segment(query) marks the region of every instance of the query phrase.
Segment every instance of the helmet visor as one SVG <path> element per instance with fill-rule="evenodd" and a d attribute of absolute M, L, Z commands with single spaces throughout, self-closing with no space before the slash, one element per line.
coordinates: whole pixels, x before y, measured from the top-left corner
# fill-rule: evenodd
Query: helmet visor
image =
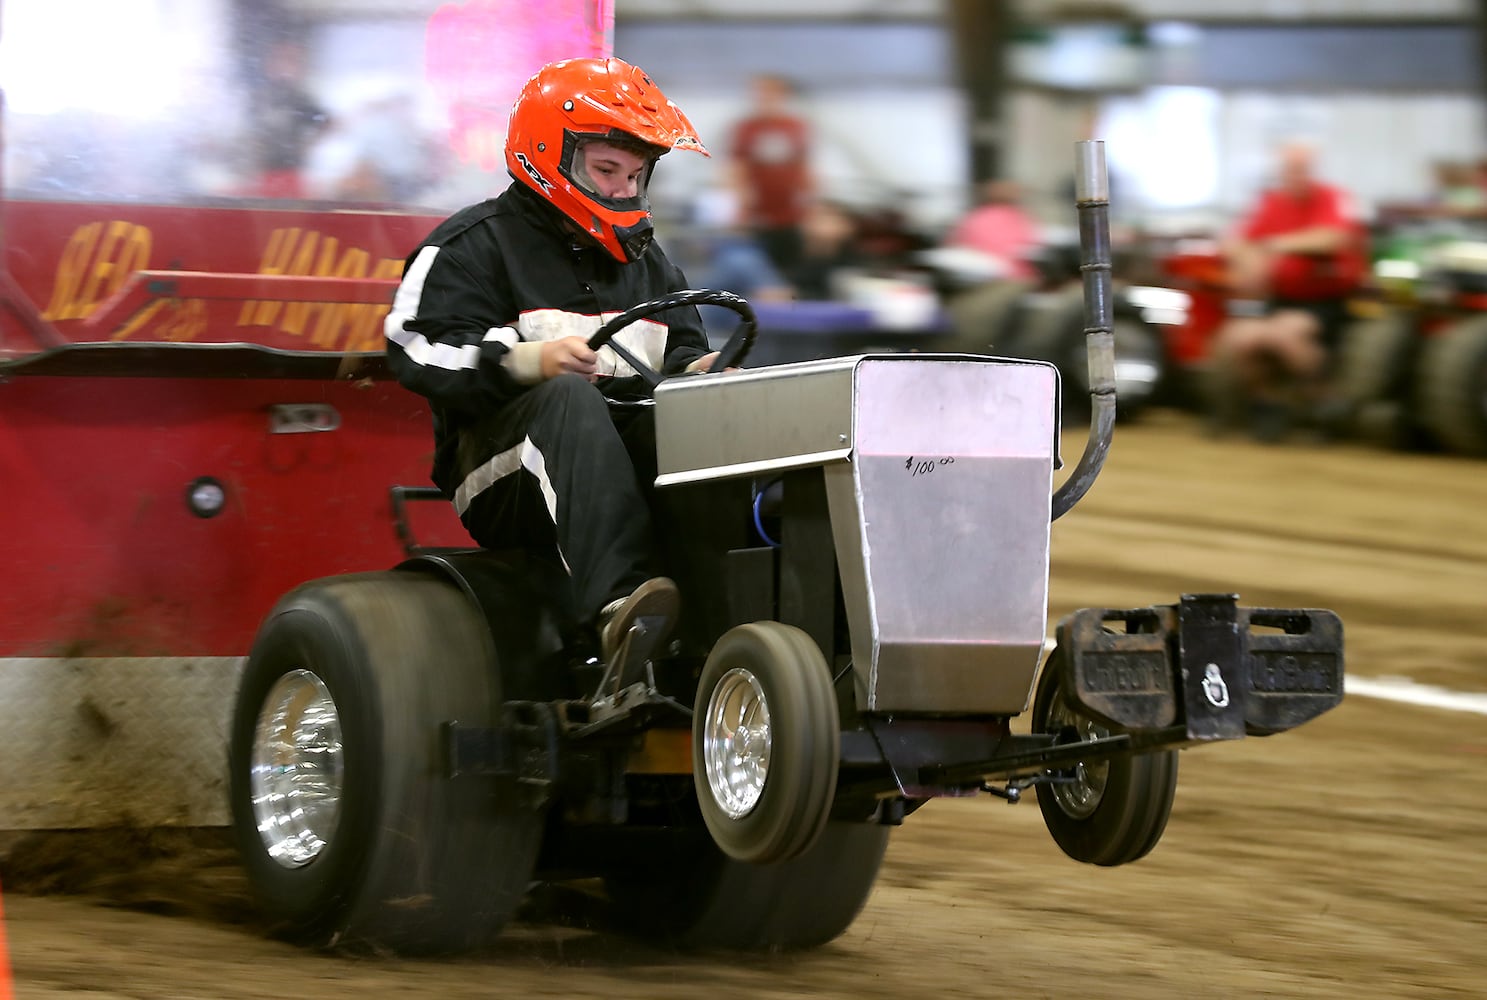
<path fill-rule="evenodd" d="M 648 211 L 647 189 L 657 156 L 655 148 L 628 138 L 620 139 L 604 134 L 581 134 L 566 132 L 564 141 L 565 149 L 561 164 L 562 171 L 598 204 L 617 212 Z"/>

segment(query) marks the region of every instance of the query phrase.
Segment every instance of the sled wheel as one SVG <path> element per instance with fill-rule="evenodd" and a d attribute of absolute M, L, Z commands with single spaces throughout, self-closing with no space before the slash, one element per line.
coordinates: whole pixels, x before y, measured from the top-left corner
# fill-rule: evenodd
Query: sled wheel
<path fill-rule="evenodd" d="M 802 630 L 771 620 L 737 626 L 722 636 L 709 655 L 699 680 L 693 722 L 693 772 L 698 801 L 706 826 L 723 852 L 736 860 L 758 864 L 785 861 L 807 852 L 824 827 L 834 799 L 840 748 L 840 727 L 834 691 L 824 656 Z"/>
<path fill-rule="evenodd" d="M 1487 315 L 1462 321 L 1430 337 L 1425 344 L 1418 372 L 1418 394 L 1421 422 L 1438 441 L 1450 450 L 1469 455 L 1487 455 Z"/>
<path fill-rule="evenodd" d="M 231 822 L 250 883 L 263 911 L 281 935 L 302 944 L 345 945 L 411 953 L 466 950 L 493 938 L 511 914 L 527 888 L 539 840 L 542 816 L 514 789 L 480 777 L 447 778 L 439 726 L 448 720 L 488 728 L 496 723 L 500 694 L 490 635 L 478 611 L 459 590 L 441 580 L 412 573 L 378 573 L 307 583 L 281 600 L 260 631 L 241 680 L 232 723 L 230 754 Z"/>
<path fill-rule="evenodd" d="M 1064 774 L 1073 780 L 1037 786 L 1037 799 L 1048 830 L 1061 849 L 1074 860 L 1102 866 L 1115 866 L 1138 860 L 1153 849 L 1161 837 L 1170 814 L 1177 781 L 1177 752 L 1170 750 L 1138 755 L 1126 754 L 1088 763 L 1081 762 Z M 1063 695 L 1063 652 L 1056 649 L 1047 659 L 1038 684 L 1031 723 L 1034 732 L 1056 734 L 1083 741 L 1107 737 L 1111 732 L 1077 711 Z"/>
<path fill-rule="evenodd" d="M 655 845 L 604 879 L 619 926 L 648 940 L 688 949 L 806 949 L 833 941 L 849 927 L 868 899 L 888 843 L 889 828 L 878 824 L 831 821 L 811 848 L 795 859 L 775 865 L 751 865 L 726 857 L 700 827 L 659 833 Z"/>

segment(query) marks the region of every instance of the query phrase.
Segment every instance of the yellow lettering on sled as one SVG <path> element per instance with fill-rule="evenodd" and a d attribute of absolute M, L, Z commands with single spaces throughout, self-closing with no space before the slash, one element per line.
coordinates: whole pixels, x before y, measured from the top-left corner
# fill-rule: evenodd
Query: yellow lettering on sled
<path fill-rule="evenodd" d="M 59 258 L 52 294 L 42 318 L 53 321 L 81 319 L 87 317 L 104 301 L 120 289 L 131 274 L 148 267 L 152 241 L 151 231 L 144 226 L 121 220 L 88 223 L 76 228 Z"/>
<path fill-rule="evenodd" d="M 380 350 L 382 337 L 381 324 L 389 306 L 379 303 L 325 303 L 254 300 L 244 303 L 237 322 L 241 326 L 271 326 L 288 335 L 307 338 L 317 348 L 330 351 L 362 352 Z M 272 231 L 259 268 L 259 274 L 351 278 L 395 279 L 401 276 L 403 261 L 395 258 L 376 259 L 362 247 L 341 247 L 339 239 L 313 231 L 289 228 Z"/>

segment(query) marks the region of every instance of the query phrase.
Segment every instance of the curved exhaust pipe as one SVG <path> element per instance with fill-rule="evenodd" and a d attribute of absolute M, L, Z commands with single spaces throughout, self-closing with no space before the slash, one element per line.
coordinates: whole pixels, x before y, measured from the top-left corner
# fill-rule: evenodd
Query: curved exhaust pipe
<path fill-rule="evenodd" d="M 1052 520 L 1068 512 L 1087 493 L 1103 467 L 1109 449 L 1115 421 L 1116 399 L 1113 328 L 1112 271 L 1109 226 L 1109 191 L 1103 141 L 1092 140 L 1076 142 L 1075 196 L 1079 222 L 1085 332 L 1091 403 L 1091 426 L 1085 449 L 1073 471 L 1054 494 L 1052 501 Z"/>

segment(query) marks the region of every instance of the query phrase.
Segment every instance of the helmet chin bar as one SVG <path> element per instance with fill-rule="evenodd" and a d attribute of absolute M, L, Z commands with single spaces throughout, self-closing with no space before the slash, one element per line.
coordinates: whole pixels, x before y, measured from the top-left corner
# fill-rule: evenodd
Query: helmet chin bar
<path fill-rule="evenodd" d="M 555 200 L 554 205 L 591 237 L 624 262 L 636 261 L 646 253 L 654 238 L 647 193 L 656 162 L 654 158 L 647 163 L 637 181 L 636 196 L 620 198 L 605 197 L 598 193 L 581 154 L 582 147 L 589 142 L 612 142 L 617 145 L 629 145 L 623 136 L 609 133 L 579 133 L 565 129 L 558 170 L 570 184 L 570 201 L 576 200 L 579 204 L 566 206 Z M 633 218 L 638 213 L 644 213 L 642 217 L 627 226 L 619 221 L 624 218 Z M 583 214 L 571 214 L 575 209 Z"/>
<path fill-rule="evenodd" d="M 654 230 L 649 215 L 632 226 L 614 226 L 615 236 L 625 253 L 627 260 L 635 261 L 644 255 L 654 241 Z"/>

